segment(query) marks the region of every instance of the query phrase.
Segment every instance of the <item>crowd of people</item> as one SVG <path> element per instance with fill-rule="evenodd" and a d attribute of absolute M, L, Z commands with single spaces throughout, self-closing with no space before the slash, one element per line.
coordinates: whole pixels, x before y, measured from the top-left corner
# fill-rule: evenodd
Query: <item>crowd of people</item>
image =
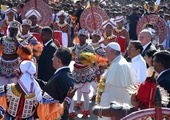
<path fill-rule="evenodd" d="M 83 107 L 82 111 L 82 119 L 87 119 L 91 115 L 89 105 L 90 101 L 95 101 L 95 105 L 93 108 L 93 113 L 98 116 L 98 120 L 108 120 L 112 119 L 117 120 L 124 117 L 132 112 L 142 109 L 153 108 L 157 85 L 160 85 L 167 95 L 161 96 L 166 98 L 170 92 L 170 12 L 170 4 L 168 0 L 150 0 L 146 1 L 134 0 L 123 0 L 117 1 L 113 0 L 77 1 L 65 1 L 55 0 L 57 1 L 40 0 L 37 2 L 33 0 L 19 1 L 0 1 L 1 7 L 0 36 L 0 104 L 2 107 L 0 119 L 3 117 L 7 120 L 16 119 L 27 119 L 31 120 L 35 118 L 39 118 L 43 120 L 50 119 L 74 120 L 76 116 L 75 110 Z M 91 99 L 89 96 L 91 85 L 93 89 L 93 95 Z M 170 108 L 170 104 L 168 100 L 162 106 Z M 71 72 L 69 64 L 74 61 L 73 69 Z M 77 100 L 75 103 L 73 97 L 77 90 Z M 83 103 L 81 100 L 82 94 L 84 98 Z M 115 102 L 110 106 L 111 101 Z M 139 86 L 135 87 L 127 88 L 131 86 Z M 115 110 L 120 109 L 119 113 Z M 91 19 L 87 17 L 91 15 Z"/>

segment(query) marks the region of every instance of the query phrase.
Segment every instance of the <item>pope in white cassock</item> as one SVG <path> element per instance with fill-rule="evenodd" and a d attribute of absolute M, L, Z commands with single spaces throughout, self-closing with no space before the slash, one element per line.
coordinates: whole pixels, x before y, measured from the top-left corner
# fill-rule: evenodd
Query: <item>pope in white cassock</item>
<path fill-rule="evenodd" d="M 121 51 L 119 44 L 115 42 L 112 42 L 108 44 L 106 48 L 106 55 L 110 64 L 110 65 L 103 75 L 103 77 L 100 81 L 98 87 L 96 101 L 96 103 L 101 105 L 102 106 L 109 106 L 111 101 L 114 101 L 122 103 L 126 103 L 130 105 L 131 105 L 130 98 L 131 97 L 129 93 L 126 90 L 127 87 L 134 84 L 134 79 L 129 65 L 125 58 L 122 56 L 120 51 Z M 99 116 L 98 120 L 109 120 L 112 119 L 108 117 L 104 117 L 100 118 Z"/>

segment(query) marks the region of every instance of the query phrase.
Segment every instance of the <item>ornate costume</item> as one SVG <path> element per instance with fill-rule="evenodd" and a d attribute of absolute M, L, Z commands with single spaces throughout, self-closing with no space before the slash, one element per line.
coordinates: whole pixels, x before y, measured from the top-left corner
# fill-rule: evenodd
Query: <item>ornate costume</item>
<path fill-rule="evenodd" d="M 26 12 L 28 16 L 31 12 L 32 13 L 33 12 L 29 10 L 34 10 L 38 11 L 39 14 L 35 14 L 38 15 L 40 19 L 39 19 L 38 24 L 39 25 L 44 27 L 45 26 L 49 26 L 51 24 L 52 18 L 52 9 L 48 6 L 50 5 L 46 4 L 43 0 L 31 0 L 28 2 L 27 3 L 22 10 L 22 14 L 21 15 L 22 19 L 28 18 L 29 17 L 25 16 L 26 14 Z M 49 18 L 47 19 L 41 19 L 42 18 Z M 29 14 L 27 12 L 30 11 Z M 43 11 L 46 10 L 46 12 Z"/>
<path fill-rule="evenodd" d="M 126 28 L 122 26 L 125 26 L 123 25 L 124 21 L 124 17 L 122 16 L 117 16 L 114 20 L 116 23 L 117 25 L 118 26 L 113 29 L 113 34 L 117 36 L 117 41 L 121 48 L 121 52 L 124 53 L 125 53 L 126 49 L 126 45 L 127 41 L 129 38 L 129 33 L 128 33 Z"/>
<path fill-rule="evenodd" d="M 9 21 L 9 19 L 8 18 L 3 21 L 2 28 L 4 35 L 7 35 L 7 30 L 8 26 L 11 21 L 17 21 L 14 19 L 14 15 L 13 18 L 13 19 Z M 8 8 L 10 9 L 7 9 L 3 12 L 5 12 L 5 16 L 6 15 L 11 12 L 14 14 L 15 14 L 16 10 L 17 9 L 12 8 Z"/>
<path fill-rule="evenodd" d="M 18 58 L 11 60 L 5 60 L 2 56 L 1 60 L 0 71 L 0 75 L 5 77 L 8 78 L 12 78 L 16 76 L 12 73 L 18 66 Z M 13 40 L 8 36 L 3 36 L 5 37 L 1 38 L 0 43 L 2 46 L 2 53 L 8 55 L 12 55 L 16 54 L 17 49 L 16 42 Z"/>
<path fill-rule="evenodd" d="M 107 34 L 105 33 L 102 35 L 104 39 L 109 41 L 109 42 L 113 41 L 111 42 L 116 42 L 117 41 L 116 37 L 117 39 L 116 35 L 112 34 L 109 36 L 105 35 Z"/>
<path fill-rule="evenodd" d="M 125 52 L 126 50 L 126 39 L 124 35 L 126 31 L 127 33 L 126 28 L 123 27 L 123 28 L 119 30 L 117 27 L 113 29 L 113 33 L 117 36 L 118 45 L 119 44 L 121 48 L 121 52 Z"/>
<path fill-rule="evenodd" d="M 104 21 L 102 24 L 102 26 L 100 30 L 101 30 L 103 34 L 102 33 L 103 38 L 103 42 L 102 47 L 104 48 L 111 42 L 117 42 L 117 36 L 113 34 L 113 28 L 117 26 L 115 24 L 113 21 L 107 20 L 108 21 Z M 109 32 L 108 30 L 106 30 L 108 26 L 111 26 L 112 28 L 109 28 Z"/>
<path fill-rule="evenodd" d="M 70 26 L 65 20 L 66 17 L 67 19 L 68 15 L 67 13 L 63 11 L 59 11 L 57 14 L 58 18 L 59 18 L 59 22 L 55 22 L 54 25 L 54 31 L 55 29 L 54 34 L 54 38 L 58 40 L 60 44 L 61 45 L 65 47 L 68 47 L 70 44 L 70 34 L 71 34 L 70 30 Z M 61 36 L 60 38 L 57 36 Z M 65 18 L 62 18 L 63 17 Z"/>
<path fill-rule="evenodd" d="M 87 43 L 86 43 L 82 46 L 81 46 L 78 44 L 77 43 L 73 49 L 73 52 L 75 52 L 75 61 L 73 73 L 73 76 L 76 83 L 81 83 L 92 82 L 94 79 L 94 72 L 90 65 L 89 66 L 85 65 L 83 65 L 80 61 L 76 60 L 77 55 L 78 56 L 83 52 L 90 52 L 94 53 L 92 46 Z"/>
<path fill-rule="evenodd" d="M 35 37 L 31 34 L 30 34 L 29 30 L 25 35 L 22 34 L 23 28 L 21 28 L 25 25 L 31 26 L 32 23 L 31 20 L 27 19 L 23 19 L 25 20 L 22 20 L 22 24 L 20 30 L 20 31 L 17 36 L 20 40 L 21 39 L 22 40 L 18 42 L 22 42 L 23 41 L 31 45 L 34 45 L 39 44 L 39 43 Z"/>
<path fill-rule="evenodd" d="M 28 94 L 30 95 L 26 95 L 23 97 L 21 97 L 22 94 L 18 91 L 15 84 L 8 84 L 10 85 L 2 86 L 0 88 L 0 100 L 2 105 L 6 111 L 6 114 L 5 119 L 8 120 L 12 120 L 17 118 L 18 119 L 25 119 L 32 120 L 33 116 L 34 112 L 35 113 L 37 106 L 39 111 L 37 111 L 40 116 L 42 116 L 44 114 L 42 110 L 43 110 L 43 107 L 46 107 L 45 103 L 46 103 L 53 103 L 54 108 L 56 108 L 56 112 L 58 109 L 58 113 L 61 114 L 62 112 L 62 107 L 59 103 L 46 93 L 43 93 L 42 103 L 44 103 L 45 104 L 39 104 L 35 95 L 34 93 Z M 39 105 L 38 107 L 38 103 Z M 8 110 L 7 108 L 8 106 Z M 50 107 L 50 104 L 49 105 Z"/>
<path fill-rule="evenodd" d="M 37 113 L 40 119 L 44 120 L 47 119 L 54 119 L 59 118 L 63 111 L 63 109 L 62 105 L 61 105 L 49 95 L 41 90 L 40 86 L 39 85 L 35 80 L 34 77 L 35 72 L 36 74 L 36 67 L 34 63 L 30 60 L 23 60 L 20 64 L 19 69 L 21 74 L 17 84 L 8 84 L 0 87 L 0 103 L 6 111 L 5 119 L 8 120 L 15 119 L 20 120 L 25 119 L 32 120 L 35 112 L 37 109 Z M 45 108 L 47 111 L 44 113 Z"/>
<path fill-rule="evenodd" d="M 58 29 L 54 31 L 54 38 L 58 40 L 60 44 L 61 45 L 67 47 L 68 45 L 68 35 L 66 31 L 67 31 L 68 27 L 70 27 L 68 23 L 66 22 L 65 22 L 62 24 L 61 24 L 58 22 L 55 23 L 56 28 L 54 29 Z"/>
<path fill-rule="evenodd" d="M 80 43 L 82 43 L 81 47 L 80 44 L 76 44 L 73 49 L 72 53 L 74 58 L 75 58 L 75 62 L 73 72 L 72 71 L 73 78 L 75 82 L 75 86 L 78 86 L 77 96 L 77 102 L 76 104 L 80 105 L 81 101 L 80 102 L 82 93 L 84 97 L 84 109 L 83 107 L 82 112 L 83 116 L 88 117 L 89 113 L 90 115 L 89 106 L 89 95 L 88 95 L 90 92 L 90 83 L 94 80 L 95 76 L 94 72 L 95 72 L 91 65 L 95 57 L 94 56 L 94 51 L 92 46 L 86 42 L 87 37 L 88 35 L 88 31 L 84 29 L 81 29 L 79 32 L 80 42 Z M 70 105 L 73 106 L 74 106 L 74 102 Z M 69 110 L 72 112 L 73 112 L 73 109 Z M 82 40 L 83 42 L 80 41 Z M 70 114 L 72 114 L 71 112 Z M 81 59 L 82 58 L 84 59 Z"/>

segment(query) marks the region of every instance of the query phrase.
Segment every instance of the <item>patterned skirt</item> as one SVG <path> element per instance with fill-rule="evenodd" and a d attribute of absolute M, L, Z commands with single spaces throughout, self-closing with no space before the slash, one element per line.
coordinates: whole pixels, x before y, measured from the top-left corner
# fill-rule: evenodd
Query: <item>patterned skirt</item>
<path fill-rule="evenodd" d="M 81 66 L 75 63 L 74 65 L 74 69 L 72 74 L 74 79 L 75 83 L 78 83 L 76 84 L 81 83 L 92 82 L 95 78 L 95 70 L 91 68 L 93 67 L 89 66 Z"/>
<path fill-rule="evenodd" d="M 13 71 L 17 69 L 18 69 L 18 59 L 10 60 L 5 60 L 2 58 L 1 57 L 0 66 L 0 76 L 2 76 L 8 78 L 12 78 L 16 76 L 17 75 L 13 74 Z"/>

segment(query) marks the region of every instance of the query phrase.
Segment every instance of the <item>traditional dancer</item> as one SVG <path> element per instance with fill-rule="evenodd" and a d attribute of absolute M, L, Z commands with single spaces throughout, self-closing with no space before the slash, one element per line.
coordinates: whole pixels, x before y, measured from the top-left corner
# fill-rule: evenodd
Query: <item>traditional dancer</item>
<path fill-rule="evenodd" d="M 59 30 L 57 31 L 61 32 L 61 37 L 62 38 L 58 39 L 60 43 L 60 45 L 67 47 L 71 46 L 70 45 L 71 39 L 71 33 L 70 26 L 65 20 L 68 15 L 68 14 L 63 11 L 61 11 L 57 13 L 58 19 L 59 17 L 59 22 L 55 22 L 54 25 L 54 30 Z M 55 31 L 54 32 L 55 34 Z"/>
<path fill-rule="evenodd" d="M 17 52 L 19 56 L 24 60 L 20 63 L 19 70 L 15 72 L 20 78 L 19 77 L 18 83 L 14 84 L 10 84 L 3 86 L 0 87 L 0 105 L 2 105 L 6 112 L 5 117 L 6 120 L 15 119 L 19 120 L 22 119 L 26 119 L 30 120 L 34 119 L 33 116 L 36 110 L 40 119 L 44 120 L 49 119 L 55 119 L 60 118 L 60 117 L 63 113 L 63 109 L 68 109 L 70 102 L 71 104 L 71 99 L 74 95 L 76 89 L 70 90 L 72 89 L 69 90 L 67 96 L 64 101 L 63 105 L 46 93 L 46 92 L 42 91 L 40 87 L 34 78 L 34 74 L 36 73 L 36 67 L 32 60 L 30 59 L 33 57 L 32 48 L 28 45 L 20 44 L 20 45 Z"/>
<path fill-rule="evenodd" d="M 38 42 L 36 38 L 30 33 L 30 28 L 32 23 L 29 19 L 26 19 L 22 20 L 22 25 L 21 23 L 19 34 L 18 32 L 17 38 L 21 39 L 19 40 L 20 44 L 21 42 L 25 42 L 32 46 L 34 49 L 33 48 L 33 53 L 35 58 L 38 59 L 42 51 L 43 46 L 42 45 L 40 42 Z"/>
<path fill-rule="evenodd" d="M 15 17 L 14 14 L 16 13 L 16 9 L 12 8 L 10 8 L 4 11 L 6 16 L 8 17 L 2 21 L 2 25 L 0 29 L 0 32 L 4 32 L 3 33 L 6 37 L 7 33 L 7 30 L 8 26 L 11 21 L 15 21 Z"/>
<path fill-rule="evenodd" d="M 25 15 L 26 18 L 31 20 L 32 23 L 31 26 L 30 32 L 40 33 L 42 27 L 39 25 L 38 24 L 38 20 L 39 22 L 42 18 L 41 19 L 41 14 L 36 10 L 34 9 L 32 9 L 28 11 Z"/>
<path fill-rule="evenodd" d="M 115 27 L 115 23 L 114 23 L 109 20 L 106 21 L 105 20 L 102 24 L 102 28 L 104 29 L 103 35 L 102 33 L 103 39 L 104 39 L 102 43 L 104 44 L 104 46 L 103 44 L 104 48 L 111 42 L 117 42 L 117 38 L 116 35 L 113 34 L 113 28 Z"/>
<path fill-rule="evenodd" d="M 104 71 L 104 68 L 102 67 L 105 67 L 107 62 L 107 59 L 105 58 L 106 54 L 105 56 L 105 51 L 101 46 L 99 43 L 99 42 L 101 38 L 102 34 L 99 30 L 95 30 L 92 34 L 92 41 L 91 45 L 92 45 L 96 54 L 96 63 L 94 65 L 94 70 L 96 70 L 96 74 L 95 81 L 92 82 L 91 85 L 93 88 L 93 95 L 91 99 L 91 100 L 95 100 L 97 91 L 97 87 L 99 80 L 100 82 L 100 77 Z"/>
<path fill-rule="evenodd" d="M 81 96 L 83 93 L 84 99 L 84 109 L 82 109 L 83 119 L 84 117 L 87 118 L 89 114 L 90 116 L 89 105 L 89 98 L 90 88 L 90 84 L 94 79 L 94 71 L 91 66 L 93 60 L 95 60 L 92 58 L 88 59 L 85 59 L 85 55 L 82 54 L 93 54 L 94 52 L 94 51 L 91 45 L 86 42 L 86 41 L 88 37 L 88 31 L 84 29 L 81 29 L 79 32 L 79 37 L 80 43 L 75 45 L 75 47 L 73 49 L 73 56 L 75 59 L 75 61 L 73 73 L 73 77 L 75 81 L 75 86 L 78 86 L 79 88 L 77 92 L 77 105 L 79 104 L 80 106 L 81 102 Z M 72 112 L 74 111 L 70 111 L 70 115 Z"/>
<path fill-rule="evenodd" d="M 15 21 L 14 21 L 10 22 L 10 23 L 8 27 L 8 32 L 7 36 L 2 37 L 0 40 L 0 51 L 1 55 L 0 70 L 0 86 L 5 85 L 11 83 L 16 83 L 17 81 L 16 75 L 12 73 L 14 72 L 13 71 L 17 68 L 18 68 L 18 56 L 16 52 L 17 52 L 18 42 L 17 38 L 16 37 L 18 33 L 19 23 Z"/>
<path fill-rule="evenodd" d="M 118 36 L 117 37 L 117 41 L 121 48 L 121 52 L 124 53 L 126 52 L 126 48 L 128 44 L 129 36 L 129 34 L 127 30 L 124 26 L 124 17 L 122 16 L 117 16 L 114 20 L 116 24 L 116 26 L 113 30 L 114 35 Z"/>
<path fill-rule="evenodd" d="M 30 33 L 34 36 L 36 37 L 39 42 L 42 42 L 40 37 L 40 33 L 42 28 L 38 23 L 42 18 L 41 19 L 41 15 L 37 10 L 33 9 L 31 9 L 28 11 L 27 12 L 25 15 L 26 18 L 31 20 L 32 24 L 31 23 Z"/>

